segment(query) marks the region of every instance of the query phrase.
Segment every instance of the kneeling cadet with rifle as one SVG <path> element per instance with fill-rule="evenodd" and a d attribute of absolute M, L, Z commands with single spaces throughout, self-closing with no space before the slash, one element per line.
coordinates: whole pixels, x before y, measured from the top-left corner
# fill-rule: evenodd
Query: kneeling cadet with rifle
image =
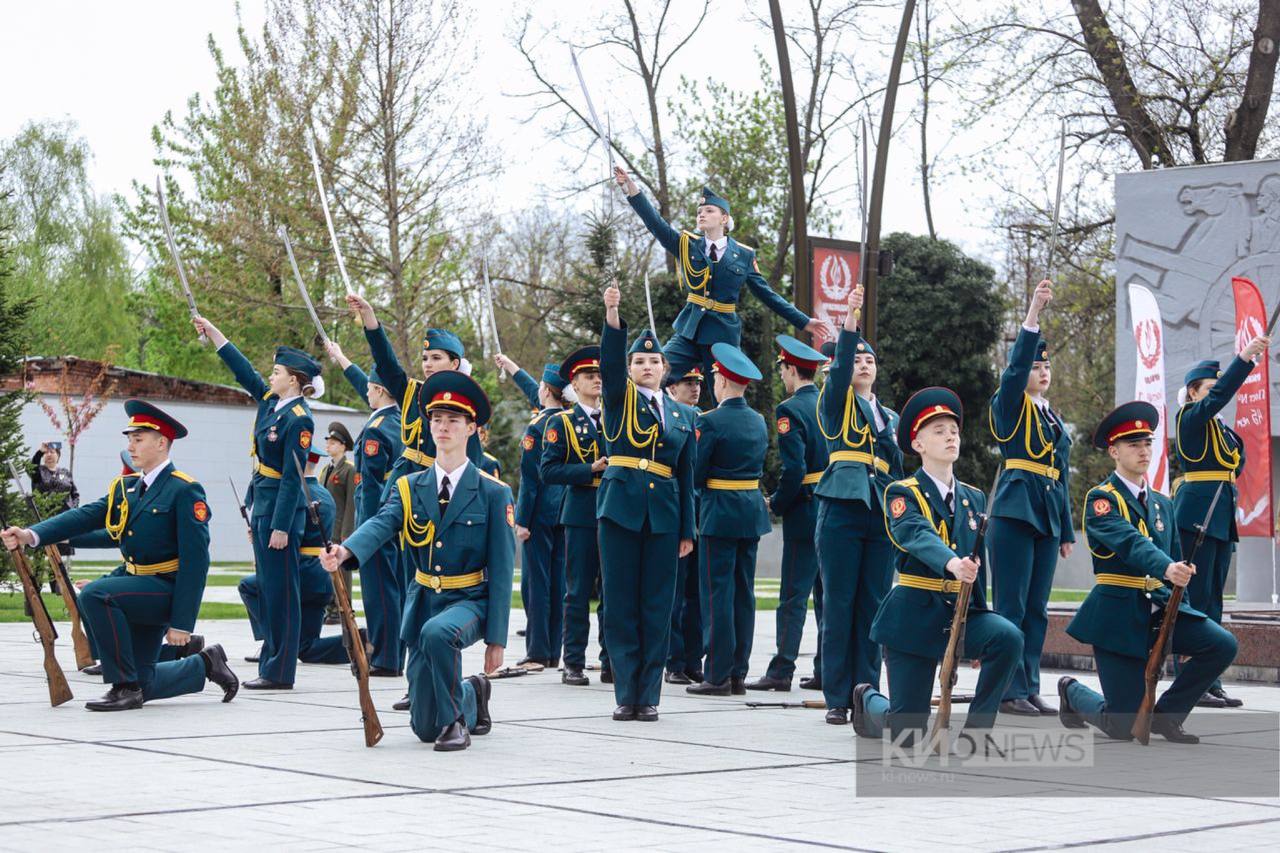
<path fill-rule="evenodd" d="M 399 534 L 413 579 L 409 581 L 400 634 L 411 649 L 408 670 L 411 728 L 423 742 L 434 742 L 435 751 L 457 751 L 470 746 L 470 734 L 485 735 L 492 728 L 488 707 L 491 685 L 484 674 L 461 678 L 461 650 L 482 639 L 486 642 L 485 672 L 501 668 L 507 635 L 514 566 L 514 510 L 510 488 L 468 460 L 467 442 L 490 417 L 490 402 L 476 381 L 458 371 L 439 371 L 426 378 L 416 403 L 427 422 L 437 455 L 428 469 L 401 478 L 379 512 L 342 543 L 321 555 L 323 568 L 333 573 L 349 559 L 361 564 L 374 558 L 382 544 Z"/>
<path fill-rule="evenodd" d="M 138 472 L 117 477 L 100 500 L 59 514 L 28 529 L 6 527 L 0 534 L 6 549 L 60 542 L 75 536 L 83 547 L 120 547 L 124 570 L 91 582 L 79 593 L 80 610 L 101 657 L 103 679 L 112 686 L 103 698 L 85 703 L 90 711 L 120 711 L 141 708 L 144 702 L 203 691 L 206 680 L 221 686 L 225 703 L 235 697 L 240 684 L 219 644 L 202 649 L 197 655 L 159 662 L 163 642 L 180 647 L 188 642 L 197 618 L 209 565 L 209 509 L 202 486 L 188 475 L 176 469 L 168 457 L 173 442 L 187 435 L 186 427 L 160 409 L 139 399 L 125 402 L 130 461 Z"/>
<path fill-rule="evenodd" d="M 1145 744 L 1152 731 L 1175 743 L 1197 743 L 1199 738 L 1182 730 L 1182 723 L 1194 705 L 1234 660 L 1237 642 L 1228 631 L 1180 599 L 1195 571 L 1195 552 L 1183 557 L 1172 500 L 1147 487 L 1145 479 L 1153 454 L 1152 439 L 1160 413 L 1147 402 L 1129 402 L 1118 407 L 1101 422 L 1093 437 L 1094 447 L 1108 451 L 1116 471 L 1086 495 L 1084 527 L 1093 561 L 1096 583 L 1066 630 L 1073 638 L 1093 646 L 1102 696 L 1067 675 L 1059 679 L 1060 719 L 1068 728 L 1084 728 L 1088 722 L 1112 738 L 1127 739 L 1134 735 Z M 1168 690 L 1155 702 L 1155 685 L 1170 647 L 1174 654 L 1190 656 Z M 1201 526 L 1200 544 L 1226 481 L 1221 481 Z"/>
<path fill-rule="evenodd" d="M 854 687 L 852 724 L 858 736 L 878 738 L 887 725 L 894 737 L 911 730 L 922 731 L 929 717 L 934 675 L 939 661 L 950 651 L 944 666 L 944 697 L 948 695 L 956 654 L 981 661 L 980 676 L 964 727 L 972 729 L 993 727 L 999 703 L 1023 654 L 1022 634 L 1006 619 L 986 608 L 982 589 L 974 584 L 981 560 L 986 495 L 954 477 L 953 466 L 959 455 L 962 408 L 958 395 L 946 388 L 926 388 L 913 395 L 904 406 L 896 432 L 901 451 L 917 453 L 923 463 L 914 476 L 890 484 L 884 498 L 886 527 L 898 553 L 896 563 L 899 581 L 882 603 L 871 627 L 871 640 L 886 647 L 889 698 L 865 682 Z M 958 601 L 962 609 L 963 619 L 954 618 Z"/>

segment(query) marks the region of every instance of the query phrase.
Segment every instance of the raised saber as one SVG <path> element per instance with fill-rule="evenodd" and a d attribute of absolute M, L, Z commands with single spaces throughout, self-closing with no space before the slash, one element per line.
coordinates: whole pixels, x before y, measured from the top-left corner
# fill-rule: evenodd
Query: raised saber
<path fill-rule="evenodd" d="M 570 50 L 572 64 L 583 94 L 594 129 L 600 141 L 604 143 L 608 160 L 609 171 L 611 176 L 615 168 L 612 147 L 612 141 L 600 121 L 596 112 L 577 58 L 576 52 L 571 46 Z"/>
<path fill-rule="evenodd" d="M 1065 150 L 1066 118 L 1062 117 L 1061 122 L 1058 167 L 1054 208 L 1048 263 L 1048 270 L 1046 278 L 1052 280 L 1054 269 L 1054 262 L 1059 236 L 1060 213 L 1065 164 Z"/>
<path fill-rule="evenodd" d="M 339 246 L 327 199 L 326 191 L 313 137 L 308 134 L 307 144 L 319 196 L 334 254 L 341 277 L 348 295 L 354 294 Z"/>
<path fill-rule="evenodd" d="M 487 263 L 487 256 L 482 256 L 482 269 L 484 288 L 494 345 L 497 354 L 502 352 L 497 326 L 493 295 L 489 275 Z M 504 378 L 506 374 L 504 370 L 499 369 L 499 379 Z"/>
<path fill-rule="evenodd" d="M 648 271 L 646 270 L 643 277 L 645 292 L 646 303 L 650 328 L 656 336 L 657 332 L 652 303 Z"/>
<path fill-rule="evenodd" d="M 283 241 L 296 283 L 308 312 L 319 335 L 327 349 L 331 340 L 318 317 L 300 273 L 286 228 L 282 224 L 278 230 L 278 234 Z"/>
<path fill-rule="evenodd" d="M 858 285 L 862 286 L 866 279 L 865 269 L 867 256 L 866 248 L 867 232 L 867 201 L 866 186 L 868 171 L 868 152 L 866 119 L 864 115 L 861 119 L 861 170 L 859 184 L 860 207 L 861 213 L 861 229 L 859 255 Z M 862 309 L 857 309 L 854 316 L 855 324 L 859 321 Z"/>
<path fill-rule="evenodd" d="M 156 177 L 156 187 L 159 213 L 167 244 L 178 273 L 181 286 L 188 304 L 190 317 L 195 318 L 200 316 L 194 296 L 188 281 L 183 263 L 176 244 L 167 211 L 167 202 L 163 189 L 161 176 Z M 198 338 L 202 344 L 208 342 L 208 337 L 201 331 Z"/>

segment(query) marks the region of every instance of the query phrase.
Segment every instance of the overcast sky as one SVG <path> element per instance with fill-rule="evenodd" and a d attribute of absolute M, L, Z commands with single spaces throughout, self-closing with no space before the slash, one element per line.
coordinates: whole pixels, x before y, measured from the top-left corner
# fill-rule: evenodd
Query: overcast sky
<path fill-rule="evenodd" d="M 0 138 L 12 137 L 28 120 L 72 119 L 95 154 L 89 174 L 98 192 L 128 192 L 131 179 L 151 180 L 155 173 L 150 131 L 167 110 L 181 112 L 192 93 L 209 93 L 216 81 L 206 42 L 211 34 L 232 61 L 237 57 L 235 3 L 218 0 L 174 3 L 151 0 L 105 3 L 42 0 L 32 3 L 7 3 L 0 35 L 0 78 L 6 81 L 0 120 Z M 507 167 L 501 182 L 489 189 L 498 213 L 532 205 L 557 181 L 573 154 L 561 143 L 546 139 L 544 127 L 523 125 L 528 103 L 510 96 L 526 88 L 525 65 L 508 38 L 527 8 L 536 8 L 535 25 L 555 32 L 545 43 L 544 61 L 561 64 L 559 79 L 569 85 L 573 79 L 568 57 L 555 39 L 585 40 L 581 0 L 490 0 L 474 4 L 473 38 L 483 39 L 482 58 L 469 85 L 477 94 L 475 109 L 488 119 L 493 141 L 502 150 Z M 678 77 L 711 75 L 737 89 L 754 89 L 758 80 L 757 51 L 776 64 L 772 34 L 749 19 L 749 12 L 768 12 L 763 1 L 715 0 L 710 18 L 668 71 L 667 92 L 674 95 Z M 940 235 L 957 241 L 969 251 L 989 257 L 999 244 L 988 226 L 989 201 L 984 188 L 954 177 L 934 187 L 934 212 Z M 926 229 L 916 168 L 915 128 L 909 126 L 894 143 L 884 210 L 884 233 L 901 229 L 923 234 Z M 609 102 L 617 131 L 628 108 L 643 108 L 641 91 L 600 51 L 582 56 L 597 101 Z M 834 236 L 857 239 L 859 226 L 852 159 L 832 184 L 851 188 L 834 197 L 838 214 Z M 263 0 L 243 0 L 241 12 L 249 31 L 257 33 L 264 19 Z M 899 98 L 899 122 L 915 102 L 916 91 L 904 87 Z M 859 56 L 878 63 L 882 47 L 861 49 Z M 981 140 L 960 138 L 949 149 L 958 153 Z M 784 14 L 801 21 L 799 5 L 784 2 Z M 851 151 L 855 136 L 849 131 L 839 143 Z M 832 92 L 835 100 L 853 96 L 852 89 Z M 720 190 L 732 200 L 733 188 Z"/>

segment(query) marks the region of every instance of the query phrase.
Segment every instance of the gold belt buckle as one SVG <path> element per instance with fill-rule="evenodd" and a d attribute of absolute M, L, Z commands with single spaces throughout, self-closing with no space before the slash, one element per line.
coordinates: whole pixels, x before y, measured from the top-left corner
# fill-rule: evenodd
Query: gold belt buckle
<path fill-rule="evenodd" d="M 1143 583 L 1144 592 L 1151 592 L 1163 586 L 1162 582 L 1158 579 L 1150 576 L 1144 576 Z"/>
<path fill-rule="evenodd" d="M 649 465 L 649 460 L 646 458 L 640 458 L 637 465 L 638 469 L 644 471 L 648 469 Z"/>
<path fill-rule="evenodd" d="M 434 575 L 427 575 L 428 581 L 427 586 L 437 593 L 441 593 L 441 588 L 442 580 L 440 576 Z"/>

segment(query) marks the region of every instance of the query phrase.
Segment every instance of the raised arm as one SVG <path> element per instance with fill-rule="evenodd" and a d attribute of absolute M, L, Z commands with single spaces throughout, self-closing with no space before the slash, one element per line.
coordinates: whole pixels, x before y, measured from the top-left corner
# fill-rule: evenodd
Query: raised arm
<path fill-rule="evenodd" d="M 250 395 L 256 401 L 265 398 L 269 392 L 269 386 L 244 355 L 209 321 L 202 317 L 193 317 L 192 321 L 198 333 L 203 334 L 213 343 L 219 356 L 229 368 L 238 382 Z"/>
<path fill-rule="evenodd" d="M 751 268 L 747 273 L 746 284 L 755 296 L 759 299 L 772 311 L 798 329 L 815 334 L 825 326 L 823 322 L 806 315 L 774 290 L 760 272 L 754 251 L 749 249 L 751 256 L 750 262 Z"/>
<path fill-rule="evenodd" d="M 605 290 L 603 299 L 606 310 L 605 324 L 602 329 L 600 367 L 605 412 L 608 419 L 617 422 L 621 417 L 621 404 L 626 392 L 628 379 L 626 346 L 627 340 L 627 326 L 619 317 L 620 290 L 612 285 Z"/>
<path fill-rule="evenodd" d="M 997 432 L 1002 435 L 1014 428 L 1022 412 L 1027 383 L 1040 338 L 1039 313 L 1053 298 L 1052 283 L 1044 279 L 1037 287 L 1009 357 L 1009 362 L 1002 374 L 997 392 L 992 401 L 991 408 Z"/>
<path fill-rule="evenodd" d="M 1206 395 L 1198 401 L 1187 406 L 1179 417 L 1181 422 L 1193 427 L 1203 427 L 1228 404 L 1245 381 L 1254 367 L 1256 358 L 1264 353 L 1271 340 L 1263 335 L 1253 339 L 1230 363 Z"/>
<path fill-rule="evenodd" d="M 680 232 L 665 221 L 640 190 L 622 167 L 615 167 L 614 174 L 615 179 L 628 197 L 628 202 L 639 216 L 646 227 L 667 252 L 677 256 L 679 250 Z"/>
<path fill-rule="evenodd" d="M 538 380 L 534 379 L 528 372 L 520 368 L 516 362 L 503 354 L 499 353 L 494 356 L 495 362 L 499 369 L 511 375 L 518 389 L 524 394 L 532 409 L 536 411 L 542 409 L 538 394 L 539 388 Z"/>

